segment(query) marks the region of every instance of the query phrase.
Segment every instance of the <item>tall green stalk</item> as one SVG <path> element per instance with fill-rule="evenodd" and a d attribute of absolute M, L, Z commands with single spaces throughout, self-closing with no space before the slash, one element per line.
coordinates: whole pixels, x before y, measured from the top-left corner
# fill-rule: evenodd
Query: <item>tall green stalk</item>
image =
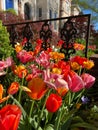
<path fill-rule="evenodd" d="M 31 117 L 33 108 L 35 101 L 33 99 L 32 102 L 29 115 L 29 120 Z"/>
<path fill-rule="evenodd" d="M 21 86 L 23 86 L 24 78 L 24 77 L 23 75 L 22 82 L 20 88 L 18 100 L 20 104 L 21 102 L 22 89 Z"/>

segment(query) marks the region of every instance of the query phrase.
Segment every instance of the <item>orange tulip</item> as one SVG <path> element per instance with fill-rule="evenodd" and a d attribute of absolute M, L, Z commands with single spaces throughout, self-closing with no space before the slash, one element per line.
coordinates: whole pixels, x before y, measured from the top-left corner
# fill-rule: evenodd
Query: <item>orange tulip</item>
<path fill-rule="evenodd" d="M 3 97 L 3 91 L 4 93 L 2 84 L 0 84 L 0 103 L 2 103 L 7 100 L 8 100 L 9 96 L 5 97 Z"/>
<path fill-rule="evenodd" d="M 52 72 L 57 74 L 61 74 L 62 70 L 60 68 L 56 68 L 56 67 L 52 69 Z"/>
<path fill-rule="evenodd" d="M 27 68 L 26 70 L 25 66 L 21 65 L 17 66 L 16 66 L 14 70 L 14 73 L 20 78 L 22 78 L 26 76 L 27 74 Z"/>
<path fill-rule="evenodd" d="M 80 65 L 76 62 L 71 62 L 71 66 L 73 70 L 79 70 L 80 69 Z"/>
<path fill-rule="evenodd" d="M 57 90 L 58 94 L 62 96 L 66 95 L 69 90 L 68 88 L 62 87 L 58 87 Z"/>
<path fill-rule="evenodd" d="M 1 99 L 0 98 L 0 103 L 2 103 L 9 99 L 11 97 L 9 95 L 5 97 Z"/>
<path fill-rule="evenodd" d="M 18 45 L 15 45 L 15 49 L 17 53 L 22 50 L 22 46 L 20 44 L 16 44 Z"/>
<path fill-rule="evenodd" d="M 2 99 L 3 91 L 3 87 L 1 83 L 0 85 L 0 99 Z"/>
<path fill-rule="evenodd" d="M 31 91 L 32 92 L 27 92 L 27 94 L 28 94 L 30 98 L 37 100 L 39 100 L 43 97 L 47 90 L 46 84 L 44 82 L 41 78 L 34 78 L 28 82 L 28 87 Z"/>
<path fill-rule="evenodd" d="M 12 83 L 11 83 L 10 87 L 8 89 L 8 94 L 12 94 L 12 95 L 16 93 L 17 93 L 17 92 L 19 89 L 19 83 L 18 82 L 14 82 Z"/>
<path fill-rule="evenodd" d="M 85 68 L 89 70 L 90 69 L 93 67 L 94 67 L 94 62 L 92 60 L 88 60 L 88 61 L 83 63 L 84 67 Z"/>
<path fill-rule="evenodd" d="M 79 50 L 84 50 L 85 49 L 85 45 L 77 43 L 74 43 L 74 49 Z"/>

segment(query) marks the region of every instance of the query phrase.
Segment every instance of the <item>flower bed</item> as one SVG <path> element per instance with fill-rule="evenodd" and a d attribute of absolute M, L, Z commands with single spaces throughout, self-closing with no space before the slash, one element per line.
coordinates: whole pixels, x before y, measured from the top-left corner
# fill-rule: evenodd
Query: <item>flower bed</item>
<path fill-rule="evenodd" d="M 88 89 L 92 87 L 95 81 L 95 77 L 94 77 L 86 72 L 94 66 L 93 61 L 81 56 L 72 56 L 68 61 L 62 60 L 65 59 L 65 55 L 59 52 L 59 49 L 55 51 L 48 47 L 47 50 L 41 50 L 42 40 L 38 39 L 35 46 L 34 51 L 28 51 L 24 49 L 25 43 L 21 42 L 21 43 L 16 45 L 10 56 L 11 57 L 5 57 L 1 59 L 0 64 L 0 77 L 4 76 L 2 81 L 1 79 L 0 90 L 0 108 L 1 106 L 0 115 L 0 130 L 7 130 L 9 129 L 14 130 L 52 130 L 71 130 L 75 128 L 82 129 L 80 127 L 95 130 L 93 129 L 97 129 L 92 125 L 84 121 L 80 115 L 79 117 L 79 112 L 82 106 L 83 105 L 88 102 L 87 98 L 85 94 Z"/>

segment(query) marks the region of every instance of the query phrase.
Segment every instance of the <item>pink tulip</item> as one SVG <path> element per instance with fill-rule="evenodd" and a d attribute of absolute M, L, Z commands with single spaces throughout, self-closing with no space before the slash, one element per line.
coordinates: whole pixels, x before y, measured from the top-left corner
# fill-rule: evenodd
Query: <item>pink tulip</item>
<path fill-rule="evenodd" d="M 13 63 L 12 57 L 8 57 L 7 59 L 6 57 L 5 64 L 5 68 L 8 67 L 10 67 Z"/>
<path fill-rule="evenodd" d="M 19 51 L 17 54 L 17 58 L 23 63 L 26 63 L 32 60 L 33 58 L 32 54 L 29 53 L 25 50 L 21 50 L 23 51 Z"/>
<path fill-rule="evenodd" d="M 2 71 L 6 68 L 11 66 L 12 64 L 12 59 L 13 58 L 10 57 L 6 58 L 5 62 L 4 60 L 2 61 L 0 61 L 0 71 Z"/>
<path fill-rule="evenodd" d="M 43 51 L 39 54 L 41 55 L 37 58 L 36 57 L 36 62 L 40 65 L 46 68 L 50 65 L 50 58 L 49 54 L 48 54 Z"/>
<path fill-rule="evenodd" d="M 37 77 L 42 73 L 40 69 L 34 64 L 32 64 L 27 68 L 30 69 L 31 75 L 32 73 L 33 78 L 36 77 Z"/>
<path fill-rule="evenodd" d="M 85 73 L 81 75 L 81 77 L 84 82 L 84 86 L 85 88 L 89 88 L 93 86 L 95 82 L 95 77 L 94 77 L 91 75 L 87 73 Z"/>
<path fill-rule="evenodd" d="M 5 62 L 4 61 L 0 61 L 0 71 L 2 71 L 5 67 Z"/>
<path fill-rule="evenodd" d="M 63 79 L 63 75 L 55 74 L 51 73 L 50 70 L 51 69 L 46 69 L 45 71 L 44 69 L 44 74 L 43 75 L 44 81 L 47 85 L 48 87 L 57 89 L 59 87 L 63 87 L 67 89 L 68 89 L 68 85 L 66 81 Z"/>
<path fill-rule="evenodd" d="M 82 79 L 78 74 L 74 72 L 75 73 L 70 74 L 72 75 L 67 75 L 67 80 L 69 88 L 72 92 L 77 92 L 83 89 L 84 87 L 84 83 Z"/>

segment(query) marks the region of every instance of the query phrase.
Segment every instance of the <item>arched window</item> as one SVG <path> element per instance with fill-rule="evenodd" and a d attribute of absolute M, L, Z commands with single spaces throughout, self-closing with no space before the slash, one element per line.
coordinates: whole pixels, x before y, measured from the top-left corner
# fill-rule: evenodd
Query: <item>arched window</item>
<path fill-rule="evenodd" d="M 25 3 L 24 6 L 24 10 L 25 20 L 30 20 L 30 12 L 31 8 L 30 10 L 30 4 L 29 3 Z"/>
<path fill-rule="evenodd" d="M 14 6 L 13 0 L 6 0 L 6 9 L 13 8 L 14 7 L 13 4 Z"/>

